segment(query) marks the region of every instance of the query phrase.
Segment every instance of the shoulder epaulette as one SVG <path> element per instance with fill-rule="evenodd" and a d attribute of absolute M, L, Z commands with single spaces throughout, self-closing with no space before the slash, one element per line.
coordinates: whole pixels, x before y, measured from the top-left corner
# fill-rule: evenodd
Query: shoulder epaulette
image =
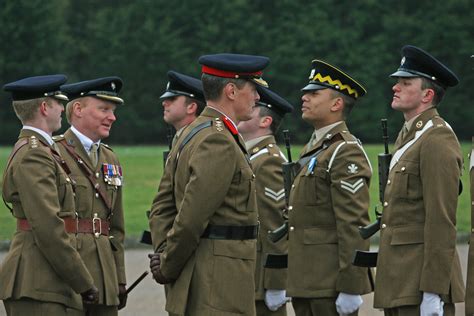
<path fill-rule="evenodd" d="M 113 149 L 107 144 L 101 142 L 100 144 L 102 145 L 109 150 L 113 152 Z"/>
<path fill-rule="evenodd" d="M 37 137 L 33 135 L 34 136 L 30 136 L 28 140 L 29 148 L 37 148 L 39 146 L 40 142 L 39 142 Z"/>

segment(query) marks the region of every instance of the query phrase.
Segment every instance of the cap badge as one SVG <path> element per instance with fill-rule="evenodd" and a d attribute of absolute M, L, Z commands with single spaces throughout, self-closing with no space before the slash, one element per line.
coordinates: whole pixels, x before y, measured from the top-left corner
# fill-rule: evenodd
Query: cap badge
<path fill-rule="evenodd" d="M 310 74 L 309 79 L 312 79 L 314 76 L 316 72 L 316 69 L 312 69 Z"/>
<path fill-rule="evenodd" d="M 404 64 L 406 60 L 405 55 L 401 60 L 400 66 L 401 64 L 401 66 L 404 65 Z"/>
<path fill-rule="evenodd" d="M 416 125 L 417 128 L 421 128 L 423 126 L 423 122 L 421 120 L 417 122 Z"/>
<path fill-rule="evenodd" d="M 112 91 L 113 89 L 115 92 L 116 86 L 114 82 L 113 81 L 111 84 Z"/>

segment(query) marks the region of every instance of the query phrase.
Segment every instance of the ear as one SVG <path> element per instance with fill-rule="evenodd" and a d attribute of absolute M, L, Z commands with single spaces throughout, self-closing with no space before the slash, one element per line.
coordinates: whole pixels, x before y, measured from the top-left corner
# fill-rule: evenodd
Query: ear
<path fill-rule="evenodd" d="M 229 82 L 229 84 L 228 82 L 224 88 L 224 95 L 228 98 L 232 100 L 235 100 L 237 89 L 236 85 L 233 83 Z"/>
<path fill-rule="evenodd" d="M 263 128 L 267 128 L 271 125 L 273 120 L 271 116 L 264 116 L 259 119 L 259 127 Z"/>
<path fill-rule="evenodd" d="M 423 92 L 422 102 L 425 103 L 430 103 L 432 102 L 435 95 L 435 93 L 433 89 L 424 89 Z"/>
<path fill-rule="evenodd" d="M 82 104 L 78 101 L 75 101 L 72 105 L 72 112 L 74 115 L 78 117 L 82 117 L 82 112 L 83 108 Z"/>
<path fill-rule="evenodd" d="M 335 112 L 342 111 L 344 104 L 344 102 L 342 98 L 340 97 L 335 97 L 337 98 L 333 99 L 333 104 L 330 109 L 331 112 Z"/>
<path fill-rule="evenodd" d="M 198 111 L 197 110 L 198 107 L 196 102 L 192 102 L 187 105 L 186 106 L 186 113 L 189 114 L 194 114 Z"/>
<path fill-rule="evenodd" d="M 49 107 L 46 101 L 45 101 L 41 102 L 41 103 L 39 107 L 39 112 L 42 116 L 46 116 L 48 112 L 48 107 Z"/>

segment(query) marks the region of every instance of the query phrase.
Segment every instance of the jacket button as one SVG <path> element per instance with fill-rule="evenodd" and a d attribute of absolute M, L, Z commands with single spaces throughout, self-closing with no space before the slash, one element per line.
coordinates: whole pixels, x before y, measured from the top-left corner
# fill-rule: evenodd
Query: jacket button
<path fill-rule="evenodd" d="M 388 202 L 385 201 L 383 204 L 384 207 L 388 206 Z"/>
<path fill-rule="evenodd" d="M 406 170 L 406 167 L 402 167 L 401 170 L 402 172 Z"/>
<path fill-rule="evenodd" d="M 295 228 L 292 226 L 290 227 L 290 231 L 294 231 Z"/>
<path fill-rule="evenodd" d="M 387 180 L 387 184 L 390 185 L 391 184 L 391 180 Z"/>
<path fill-rule="evenodd" d="M 295 186 L 293 183 L 291 187 L 294 188 Z"/>
<path fill-rule="evenodd" d="M 293 206 L 289 206 L 288 209 L 290 212 L 293 208 Z"/>
<path fill-rule="evenodd" d="M 96 178 L 99 178 L 100 174 L 97 172 L 95 175 Z"/>
<path fill-rule="evenodd" d="M 386 224 L 382 224 L 381 227 L 383 229 L 387 227 L 387 225 Z"/>
<path fill-rule="evenodd" d="M 97 193 L 95 193 L 95 197 L 98 198 L 99 196 L 99 194 Z"/>

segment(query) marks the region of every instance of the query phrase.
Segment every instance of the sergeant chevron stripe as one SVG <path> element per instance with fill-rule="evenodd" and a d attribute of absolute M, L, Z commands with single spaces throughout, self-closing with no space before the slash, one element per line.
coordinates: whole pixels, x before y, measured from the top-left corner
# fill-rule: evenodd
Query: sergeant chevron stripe
<path fill-rule="evenodd" d="M 341 188 L 346 190 L 354 194 L 361 188 L 365 185 L 364 184 L 363 179 L 359 179 L 353 184 L 352 184 L 349 182 L 341 180 Z"/>
<path fill-rule="evenodd" d="M 284 198 L 284 189 L 279 190 L 281 191 L 276 192 L 272 190 L 269 188 L 265 187 L 265 195 L 274 200 L 277 202 L 283 198 Z"/>

